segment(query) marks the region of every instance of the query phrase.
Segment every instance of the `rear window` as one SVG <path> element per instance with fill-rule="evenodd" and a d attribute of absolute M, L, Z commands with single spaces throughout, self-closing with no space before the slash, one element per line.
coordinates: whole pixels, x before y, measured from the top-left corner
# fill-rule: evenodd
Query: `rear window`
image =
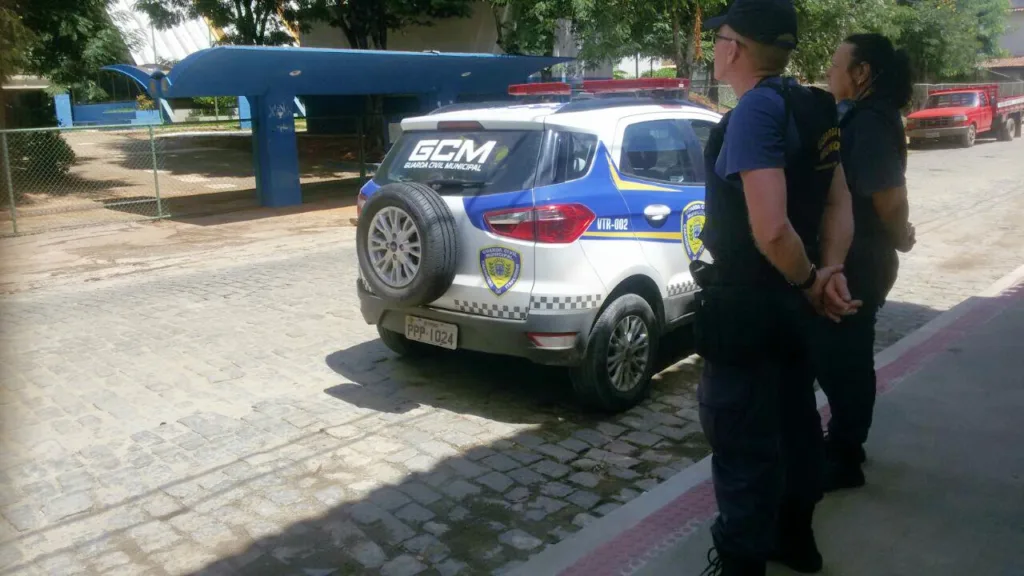
<path fill-rule="evenodd" d="M 381 185 L 397 182 L 416 182 L 430 185 L 444 194 L 464 193 L 469 195 L 492 194 L 525 190 L 533 187 L 538 166 L 538 159 L 544 133 L 536 130 L 494 130 L 477 132 L 429 131 L 406 132 L 393 147 L 377 171 L 374 180 Z"/>
<path fill-rule="evenodd" d="M 927 103 L 926 108 L 968 107 L 972 107 L 977 105 L 977 93 L 952 93 L 950 94 L 944 94 L 929 96 Z"/>

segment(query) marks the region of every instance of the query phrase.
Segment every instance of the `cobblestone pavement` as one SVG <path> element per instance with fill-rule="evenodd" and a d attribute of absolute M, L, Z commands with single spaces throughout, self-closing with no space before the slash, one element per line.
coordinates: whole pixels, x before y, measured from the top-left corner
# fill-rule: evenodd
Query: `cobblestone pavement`
<path fill-rule="evenodd" d="M 3 459 L 0 470 L 0 574 L 175 575 L 179 574 L 432 575 L 500 573 L 673 475 L 708 452 L 696 421 L 694 393 L 700 360 L 690 357 L 659 374 L 651 400 L 628 413 L 599 419 L 574 408 L 561 371 L 500 358 L 448 353 L 415 365 L 395 359 L 361 320 L 354 297 L 355 261 L 351 227 L 323 236 L 300 251 L 214 260 L 143 275 L 27 292 L 1 299 Z M 913 218 L 919 229 L 919 248 L 905 259 L 902 276 L 879 324 L 880 349 L 1024 262 L 1024 167 L 1014 166 L 1024 148 L 1018 143 L 983 143 L 971 150 L 929 150 L 912 155 Z"/>

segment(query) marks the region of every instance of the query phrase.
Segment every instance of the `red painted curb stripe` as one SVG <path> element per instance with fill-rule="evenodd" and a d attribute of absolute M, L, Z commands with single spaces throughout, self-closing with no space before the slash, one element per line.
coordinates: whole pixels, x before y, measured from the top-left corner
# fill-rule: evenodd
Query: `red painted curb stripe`
<path fill-rule="evenodd" d="M 717 509 L 710 477 L 684 493 L 561 572 L 560 576 L 616 576 L 632 574 L 653 558 L 685 539 L 716 515 Z M 888 392 L 898 383 L 948 348 L 951 343 L 967 335 L 974 329 L 986 323 L 1018 300 L 1024 300 L 1024 282 L 1008 289 L 999 296 L 985 300 L 954 321 L 876 372 L 878 395 Z M 824 424 L 831 417 L 827 403 L 820 411 Z"/>

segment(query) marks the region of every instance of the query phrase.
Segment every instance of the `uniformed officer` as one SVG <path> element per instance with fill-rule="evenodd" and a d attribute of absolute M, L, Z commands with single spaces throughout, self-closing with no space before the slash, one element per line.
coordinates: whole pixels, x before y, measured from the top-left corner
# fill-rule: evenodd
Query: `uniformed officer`
<path fill-rule="evenodd" d="M 905 174 L 907 162 L 906 138 L 900 112 L 913 97 L 909 60 L 905 52 L 895 49 L 891 41 L 881 34 L 856 34 L 845 39 L 835 52 L 829 74 L 829 90 L 840 103 L 841 158 L 853 202 L 855 233 L 845 267 L 851 293 L 864 302 L 858 314 L 837 324 L 822 321 L 816 338 L 817 380 L 828 398 L 831 412 L 826 445 L 825 491 L 858 487 L 866 482 L 860 465 L 865 458 L 863 446 L 871 426 L 876 389 L 874 350 L 876 317 L 896 279 L 899 262 L 897 252 L 908 252 L 915 243 L 914 227 L 908 222 L 909 211 Z"/>
<path fill-rule="evenodd" d="M 700 288 L 695 323 L 696 348 L 705 361 L 698 392 L 701 425 L 712 449 L 712 476 L 720 514 L 711 528 L 714 544 L 707 573 L 729 576 L 764 575 L 770 558 L 807 574 L 823 567 L 811 527 L 813 509 L 822 496 L 823 440 L 813 387 L 814 375 L 806 342 L 816 310 L 836 321 L 855 312 L 859 303 L 850 299 L 841 270 L 852 235 L 851 201 L 840 164 L 836 106 L 828 92 L 799 86 L 794 80 L 780 77 L 797 42 L 797 17 L 789 0 L 735 0 L 723 15 L 707 21 L 705 29 L 716 30 L 714 78 L 731 86 L 740 100 L 711 133 L 706 150 L 706 224 L 701 237 L 714 263 L 695 262 L 690 266 Z"/>

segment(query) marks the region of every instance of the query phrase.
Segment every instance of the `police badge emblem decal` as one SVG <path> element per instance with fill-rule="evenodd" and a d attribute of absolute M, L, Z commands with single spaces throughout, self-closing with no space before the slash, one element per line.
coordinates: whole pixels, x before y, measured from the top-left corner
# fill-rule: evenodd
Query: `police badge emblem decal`
<path fill-rule="evenodd" d="M 521 253 L 505 247 L 486 247 L 480 251 L 480 265 L 483 276 L 490 290 L 496 295 L 501 296 L 513 287 L 518 280 L 521 268 Z"/>
<path fill-rule="evenodd" d="M 691 260 L 697 260 L 702 256 L 704 249 L 703 243 L 700 239 L 700 235 L 705 223 L 705 206 L 703 201 L 695 201 L 688 204 L 682 211 L 682 244 L 687 254 Z"/>

